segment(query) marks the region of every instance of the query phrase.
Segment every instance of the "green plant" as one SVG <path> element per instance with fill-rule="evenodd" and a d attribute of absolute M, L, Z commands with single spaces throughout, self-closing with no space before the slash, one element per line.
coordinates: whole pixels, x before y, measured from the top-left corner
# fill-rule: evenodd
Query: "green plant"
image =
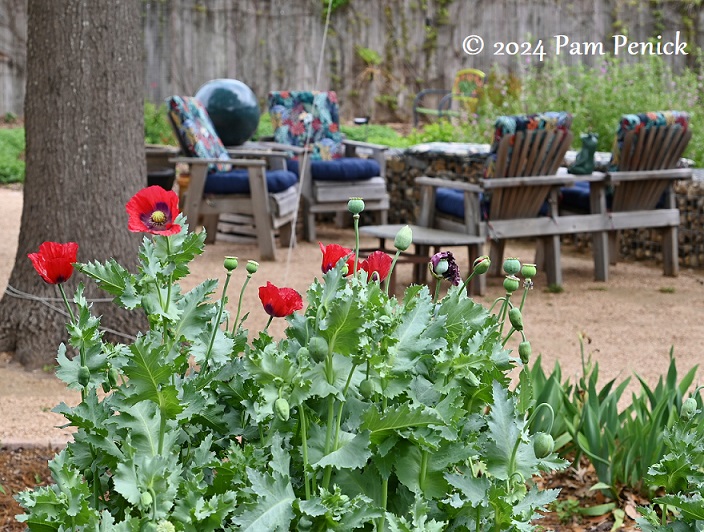
<path fill-rule="evenodd" d="M 178 145 L 172 129 L 168 121 L 166 105 L 162 104 L 158 106 L 151 102 L 145 100 L 144 105 L 144 127 L 145 143 L 149 144 Z"/>
<path fill-rule="evenodd" d="M 0 128 L 0 183 L 7 183 L 20 182 L 24 181 L 25 171 L 24 153 L 25 147 L 25 130 L 21 127 L 15 128 Z"/>
<path fill-rule="evenodd" d="M 647 532 L 677 530 L 701 530 L 704 525 L 704 423 L 702 423 L 702 401 L 698 388 L 682 405 L 680 413 L 672 427 L 664 431 L 663 440 L 667 452 L 659 462 L 650 467 L 645 480 L 653 487 L 661 488 L 665 494 L 654 498 L 652 502 L 660 508 L 659 516 L 654 506 L 638 509 L 644 517 L 637 519 L 638 527 Z"/>
<path fill-rule="evenodd" d="M 453 527 L 472 530 L 531 530 L 538 511 L 555 499 L 557 490 L 540 491 L 532 480 L 533 475 L 565 465 L 553 453 L 537 459 L 525 406 L 531 399 L 526 389 L 510 390 L 508 372 L 519 363 L 504 346 L 513 333 L 526 339 L 515 312 L 508 321 L 510 308 L 522 308 L 531 279 L 526 275 L 521 295 L 519 278 L 508 276 L 497 316 L 467 297 L 465 287 L 472 277 L 489 268 L 488 257 L 480 258 L 463 284 L 451 253 L 440 252 L 431 260 L 437 288 L 410 286 L 400 300 L 390 296 L 381 282 L 390 274 L 396 260 L 380 252 L 361 262 L 352 251 L 333 244 L 324 247 L 323 279 L 313 281 L 307 293 L 307 307 L 300 313 L 291 313 L 304 305 L 299 295 L 269 284 L 258 291 L 265 310 L 272 317 L 288 315 L 285 337 L 276 341 L 265 328 L 250 338 L 240 319 L 241 302 L 234 319 L 224 309 L 227 290 L 239 262 L 233 257 L 225 259 L 226 277 L 219 299 L 210 299 L 218 284 L 210 279 L 184 294 L 177 282 L 188 274 L 188 263 L 203 250 L 205 234 L 189 233 L 183 216 L 176 213 L 174 193 L 147 189 L 128 203 L 131 230 L 154 234 L 142 242 L 136 274 L 114 262 L 77 264 L 78 271 L 99 285 L 124 309 L 145 313 L 149 326 L 131 345 L 107 343 L 80 285 L 69 308 L 69 346 L 59 347 L 57 376 L 83 396 L 75 408 L 63 404 L 56 408 L 77 430 L 73 440 L 49 464 L 55 484 L 17 496 L 27 513 L 19 518 L 35 529 L 108 530 L 444 530 Z M 41 263 L 42 247 L 33 259 L 49 281 L 60 284 L 67 277 L 54 258 Z M 75 245 L 54 245 L 69 264 L 75 261 Z M 257 270 L 257 263 L 249 261 L 240 296 Z M 362 200 L 350 201 L 357 229 Z M 399 251 L 409 245 L 407 229 L 396 240 Z M 445 278 L 455 283 L 442 298 L 439 288 Z"/>

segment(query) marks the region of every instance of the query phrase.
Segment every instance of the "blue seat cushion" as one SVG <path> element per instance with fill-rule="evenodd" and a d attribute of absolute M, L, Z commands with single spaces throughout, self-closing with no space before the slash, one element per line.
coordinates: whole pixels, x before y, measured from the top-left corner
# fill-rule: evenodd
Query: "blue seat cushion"
<path fill-rule="evenodd" d="M 312 179 L 320 181 L 355 181 L 368 179 L 379 176 L 381 172 L 380 167 L 377 161 L 373 159 L 353 158 L 342 158 L 331 160 L 311 160 L 311 167 Z M 288 170 L 298 175 L 299 171 L 299 160 L 288 160 L 287 163 Z"/>
<path fill-rule="evenodd" d="M 204 192 L 208 194 L 245 194 L 250 193 L 250 189 L 248 173 L 247 169 L 238 169 L 225 172 L 213 172 L 207 175 Z M 289 188 L 298 182 L 298 178 L 295 173 L 285 170 L 275 170 L 273 171 L 266 171 L 266 176 L 268 191 L 271 193 L 281 192 Z"/>
<path fill-rule="evenodd" d="M 460 218 L 464 218 L 464 192 L 459 190 L 442 187 L 438 187 L 436 194 L 436 210 L 446 214 Z M 482 219 L 489 219 L 490 199 L 488 195 L 480 194 L 480 207 L 482 211 Z M 546 216 L 549 211 L 549 204 L 546 200 L 540 209 L 539 216 Z"/>
<path fill-rule="evenodd" d="M 562 187 L 560 190 L 560 206 L 570 211 L 585 213 L 590 213 L 590 186 L 588 181 L 576 181 L 572 187 Z M 607 190 L 606 197 L 607 209 L 611 209 L 613 197 L 612 191 Z"/>

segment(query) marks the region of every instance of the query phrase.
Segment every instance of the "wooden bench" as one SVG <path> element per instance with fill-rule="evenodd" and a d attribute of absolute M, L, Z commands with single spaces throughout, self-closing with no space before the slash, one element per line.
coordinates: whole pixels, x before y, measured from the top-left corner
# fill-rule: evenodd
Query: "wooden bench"
<path fill-rule="evenodd" d="M 439 252 L 441 248 L 467 246 L 470 267 L 477 258 L 482 255 L 482 250 L 485 238 L 480 236 L 410 225 L 413 236 L 414 253 L 403 252 L 396 263 L 414 263 L 414 269 L 413 282 L 419 284 L 425 283 L 428 263 L 432 254 Z M 387 249 L 386 240 L 393 241 L 397 233 L 404 225 L 400 224 L 385 224 L 387 225 L 365 226 L 360 228 L 360 235 L 379 238 L 379 248 L 361 250 L 363 253 L 379 249 L 390 254 L 396 254 L 396 249 Z M 475 295 L 484 295 L 486 290 L 485 276 L 476 276 L 468 287 L 468 293 Z M 390 281 L 391 291 L 395 293 L 395 274 L 393 271 Z M 471 272 L 465 272 L 464 278 Z"/>

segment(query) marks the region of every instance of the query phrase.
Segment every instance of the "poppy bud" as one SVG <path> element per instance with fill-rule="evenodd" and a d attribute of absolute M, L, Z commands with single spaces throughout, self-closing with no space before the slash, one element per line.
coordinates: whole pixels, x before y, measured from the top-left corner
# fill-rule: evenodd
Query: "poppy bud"
<path fill-rule="evenodd" d="M 525 340 L 520 343 L 518 348 L 519 356 L 523 364 L 527 364 L 529 361 L 532 353 L 532 349 L 531 345 L 529 341 Z"/>
<path fill-rule="evenodd" d="M 538 432 L 534 437 L 533 446 L 534 444 L 534 452 L 537 458 L 544 458 L 553 452 L 554 446 L 554 441 L 551 435 L 543 432 Z"/>
<path fill-rule="evenodd" d="M 78 371 L 78 375 L 77 380 L 80 385 L 85 388 L 88 384 L 91 376 L 89 368 L 86 366 L 80 366 Z"/>
<path fill-rule="evenodd" d="M 521 268 L 521 273 L 524 278 L 529 279 L 533 278 L 536 275 L 537 271 L 536 265 L 534 264 L 524 263 Z"/>
<path fill-rule="evenodd" d="M 257 262 L 253 260 L 248 260 L 246 267 L 246 271 L 251 275 L 257 272 L 259 266 L 258 262 Z"/>
<path fill-rule="evenodd" d="M 479 257 L 474 261 L 473 266 L 473 270 L 476 274 L 481 275 L 486 273 L 489 269 L 491 265 L 490 258 L 485 255 Z"/>
<path fill-rule="evenodd" d="M 504 280 L 503 283 L 504 288 L 509 294 L 514 292 L 519 289 L 520 285 L 520 280 L 513 275 L 507 275 Z"/>
<path fill-rule="evenodd" d="M 683 419 L 688 420 L 692 418 L 696 412 L 697 408 L 697 404 L 695 399 L 692 397 L 690 397 L 684 401 L 681 408 L 680 414 Z"/>
<path fill-rule="evenodd" d="M 509 319 L 512 326 L 518 331 L 522 331 L 523 329 L 522 315 L 520 310 L 518 307 L 514 307 L 509 310 Z"/>
<path fill-rule="evenodd" d="M 348 211 L 354 214 L 358 214 L 363 211 L 365 207 L 365 202 L 360 198 L 356 197 L 354 198 L 350 198 L 348 202 Z"/>
<path fill-rule="evenodd" d="M 290 407 L 288 401 L 284 398 L 278 398 L 275 402 L 273 408 L 274 412 L 279 420 L 284 421 L 288 421 L 290 414 Z"/>
<path fill-rule="evenodd" d="M 238 264 L 238 258 L 233 256 L 227 256 L 224 261 L 224 266 L 226 270 L 231 271 L 235 270 L 237 268 Z"/>
<path fill-rule="evenodd" d="M 520 272 L 521 268 L 521 264 L 518 258 L 506 258 L 503 264 L 503 268 L 507 275 L 514 275 Z"/>
<path fill-rule="evenodd" d="M 405 251 L 409 248 L 412 243 L 412 231 L 409 225 L 404 225 L 397 233 L 395 237 L 394 244 L 395 248 L 400 251 Z"/>
<path fill-rule="evenodd" d="M 141 493 L 140 497 L 140 501 L 143 506 L 147 507 L 151 506 L 151 505 L 153 501 L 152 495 L 147 491 L 145 491 Z"/>

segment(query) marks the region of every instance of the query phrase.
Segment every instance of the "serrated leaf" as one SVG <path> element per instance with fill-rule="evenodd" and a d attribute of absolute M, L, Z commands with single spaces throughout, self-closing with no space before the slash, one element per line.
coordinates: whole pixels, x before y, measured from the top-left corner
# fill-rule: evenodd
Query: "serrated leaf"
<path fill-rule="evenodd" d="M 181 412 L 183 408 L 178 401 L 176 389 L 170 383 L 173 368 L 168 364 L 164 364 L 167 352 L 167 347 L 161 344 L 157 344 L 155 340 L 149 336 L 141 336 L 129 347 L 131 354 L 132 364 L 125 366 L 124 371 L 129 380 L 125 393 L 126 400 L 131 403 L 147 400 L 152 401 L 157 404 L 164 415 L 169 418 L 173 418 Z"/>
<path fill-rule="evenodd" d="M 326 317 L 320 324 L 320 333 L 327 341 L 333 351 L 343 355 L 349 355 L 357 350 L 360 340 L 359 330 L 365 321 L 360 301 L 352 292 L 351 287 L 346 287 L 347 293 L 338 295 L 329 305 L 329 311 Z"/>
<path fill-rule="evenodd" d="M 266 531 L 288 531 L 294 515 L 292 505 L 296 498 L 289 479 L 277 473 L 269 474 L 262 473 L 247 467 L 247 473 L 251 484 L 251 488 L 256 496 L 256 502 L 241 507 L 233 520 L 235 524 L 239 525 L 243 531 L 255 532 Z"/>
<path fill-rule="evenodd" d="M 435 413 L 426 409 L 414 408 L 413 410 L 407 403 L 388 409 L 382 413 L 374 406 L 370 407 L 363 417 L 362 430 L 369 430 L 371 434 L 371 441 L 376 444 L 380 442 L 390 432 L 410 428 L 430 425 L 435 424 L 442 425 L 442 419 Z"/>
<path fill-rule="evenodd" d="M 135 280 L 131 273 L 114 259 L 110 258 L 105 264 L 101 264 L 96 261 L 83 264 L 76 264 L 76 268 L 83 273 L 94 280 L 99 287 L 112 295 L 120 297 L 129 292 L 127 299 L 133 298 Z"/>
<path fill-rule="evenodd" d="M 493 385 L 493 401 L 487 423 L 489 430 L 489 441 L 483 455 L 487 463 L 488 470 L 499 479 L 506 480 L 517 471 L 525 477 L 529 477 L 533 469 L 538 464 L 530 444 L 525 441 L 520 441 L 514 456 L 514 450 L 518 441 L 522 436 L 524 421 L 517 416 L 513 399 L 509 398 L 507 390 L 495 381 Z"/>
<path fill-rule="evenodd" d="M 487 492 L 489 488 L 489 480 L 485 477 L 472 477 L 467 475 L 454 473 L 445 473 L 444 477 L 448 483 L 459 491 L 463 499 L 469 502 L 472 507 L 476 507 L 486 505 L 487 501 Z"/>
<path fill-rule="evenodd" d="M 369 432 L 365 431 L 355 434 L 340 431 L 340 435 L 337 449 L 332 451 L 328 454 L 324 455 L 324 448 L 320 448 L 316 449 L 312 447 L 309 449 L 311 464 L 313 468 L 323 468 L 331 466 L 337 469 L 358 469 L 364 467 L 371 455 L 369 436 Z"/>
<path fill-rule="evenodd" d="M 188 341 L 193 341 L 207 326 L 216 312 L 216 307 L 212 304 L 204 303 L 217 286 L 217 281 L 208 279 L 197 286 L 184 295 L 177 304 L 179 315 L 178 320 L 173 329 L 174 338 L 179 340 L 182 336 Z"/>

